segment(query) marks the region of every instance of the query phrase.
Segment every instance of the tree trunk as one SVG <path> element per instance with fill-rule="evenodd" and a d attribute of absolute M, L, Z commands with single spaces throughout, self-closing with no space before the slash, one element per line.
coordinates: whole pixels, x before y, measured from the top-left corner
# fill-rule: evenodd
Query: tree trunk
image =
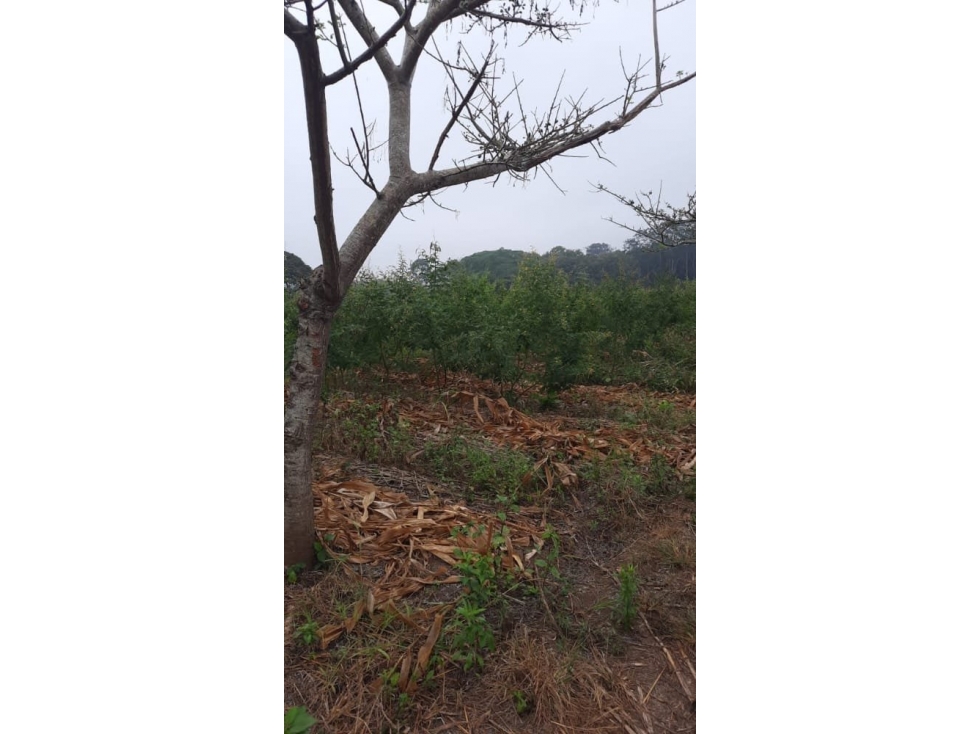
<path fill-rule="evenodd" d="M 289 384 L 286 392 L 284 418 L 284 448 L 285 566 L 304 562 L 309 569 L 315 561 L 312 480 L 312 443 L 316 428 L 331 327 L 336 308 L 328 302 L 322 283 L 322 266 L 300 287 L 298 336 L 289 370 Z"/>

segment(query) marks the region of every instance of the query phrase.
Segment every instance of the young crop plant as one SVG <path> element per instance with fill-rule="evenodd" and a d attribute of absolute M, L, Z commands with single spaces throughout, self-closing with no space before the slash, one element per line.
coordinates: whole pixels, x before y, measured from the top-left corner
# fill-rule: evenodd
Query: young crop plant
<path fill-rule="evenodd" d="M 498 605 L 502 599 L 500 589 L 504 586 L 512 587 L 519 583 L 512 573 L 504 570 L 501 559 L 496 552 L 505 547 L 509 529 L 505 527 L 500 531 L 495 533 L 491 539 L 491 551 L 485 554 L 456 548 L 455 554 L 460 559 L 455 568 L 461 578 L 461 583 L 467 597 L 473 599 L 479 604 L 487 607 Z M 484 532 L 482 525 L 479 529 L 466 531 L 471 535 L 475 532 Z M 457 535 L 458 531 L 454 529 L 452 534 Z"/>
<path fill-rule="evenodd" d="M 497 575 L 497 563 L 494 555 L 456 549 L 456 554 L 460 560 L 456 567 L 462 579 L 461 583 L 466 593 L 473 599 L 482 604 L 490 604 L 496 589 Z"/>
<path fill-rule="evenodd" d="M 492 631 L 485 618 L 485 608 L 478 605 L 474 597 L 465 596 L 456 607 L 454 618 L 449 627 L 453 633 L 450 644 L 452 651 L 452 659 L 463 664 L 464 671 L 468 671 L 474 667 L 481 670 L 485 666 L 484 652 L 495 650 L 496 642 Z"/>
<path fill-rule="evenodd" d="M 318 639 L 319 626 L 313 619 L 309 611 L 305 612 L 306 622 L 297 628 L 294 634 L 295 638 L 301 640 L 304 645 L 308 647 L 313 647 Z"/>
<path fill-rule="evenodd" d="M 638 583 L 636 577 L 636 567 L 632 564 L 618 568 L 617 578 L 619 585 L 618 593 L 613 610 L 613 616 L 616 623 L 624 630 L 631 630 L 634 621 L 638 613 Z"/>

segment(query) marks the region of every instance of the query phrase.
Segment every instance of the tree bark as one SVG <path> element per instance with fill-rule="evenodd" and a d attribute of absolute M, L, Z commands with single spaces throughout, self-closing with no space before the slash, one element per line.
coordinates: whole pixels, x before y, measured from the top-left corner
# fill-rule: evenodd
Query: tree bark
<path fill-rule="evenodd" d="M 300 286 L 298 335 L 289 371 L 289 383 L 286 391 L 284 425 L 284 530 L 285 534 L 284 561 L 286 566 L 303 562 L 310 569 L 315 561 L 312 480 L 312 446 L 321 399 L 321 391 L 331 329 L 336 307 L 328 300 L 322 280 L 323 270 L 322 265 Z"/>

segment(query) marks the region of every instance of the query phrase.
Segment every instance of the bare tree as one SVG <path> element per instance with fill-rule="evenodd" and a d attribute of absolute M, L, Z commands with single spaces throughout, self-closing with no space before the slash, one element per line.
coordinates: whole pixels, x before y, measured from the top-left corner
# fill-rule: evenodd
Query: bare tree
<path fill-rule="evenodd" d="M 440 189 L 507 174 L 522 180 L 557 156 L 589 144 L 598 152 L 601 138 L 626 126 L 667 91 L 694 79 L 694 72 L 664 82 L 656 19 L 660 9 L 653 0 L 654 65 L 651 75 L 642 64 L 624 75 L 623 93 L 611 102 L 586 104 L 581 97 L 563 97 L 559 86 L 542 113 L 525 105 L 518 81 L 503 89 L 497 40 L 518 29 L 530 36 L 566 40 L 577 25 L 559 19 L 547 0 L 372 0 L 393 12 L 388 28 L 379 33 L 366 16 L 363 0 L 285 0 L 284 31 L 297 50 L 301 69 L 314 192 L 315 220 L 323 262 L 301 286 L 299 301 L 299 333 L 290 367 L 285 406 L 285 564 L 312 563 L 314 538 L 311 452 L 332 321 L 357 273 L 394 219 L 405 208 L 432 198 Z M 326 88 L 349 79 L 360 103 L 361 132 L 351 129 L 355 152 L 337 160 L 351 168 L 375 196 L 341 246 L 338 242 L 334 219 L 330 137 L 327 122 Z M 410 159 L 411 92 L 415 70 L 423 56 L 441 65 L 447 76 L 448 118 L 424 170 L 415 170 Z M 356 72 L 364 63 L 375 63 L 386 84 L 389 124 L 387 140 L 377 144 L 365 116 Z M 490 49 L 480 58 L 473 58 L 461 44 L 454 60 L 446 60 L 433 39 L 436 30 L 451 25 L 464 35 L 478 28 L 490 34 Z M 454 133 L 469 145 L 469 156 L 437 168 L 445 141 Z M 379 149 L 385 150 L 389 168 L 386 182 L 380 180 L 371 165 Z M 320 53 L 327 43 L 338 58 L 335 70 L 324 71 Z M 398 60 L 387 44 L 398 35 L 404 40 Z M 595 122 L 602 111 L 606 119 Z"/>
<path fill-rule="evenodd" d="M 633 197 L 628 197 L 610 190 L 599 183 L 596 190 L 608 194 L 639 218 L 641 225 L 631 225 L 620 222 L 611 217 L 605 219 L 633 233 L 649 245 L 657 248 L 682 246 L 696 243 L 696 192 L 687 195 L 687 202 L 681 206 L 662 203 L 662 190 L 659 191 L 654 200 L 652 192 L 639 192 Z"/>

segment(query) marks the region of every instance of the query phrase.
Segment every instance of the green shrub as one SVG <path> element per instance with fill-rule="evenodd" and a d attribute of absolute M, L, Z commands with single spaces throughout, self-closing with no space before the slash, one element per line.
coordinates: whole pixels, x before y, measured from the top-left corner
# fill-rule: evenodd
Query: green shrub
<path fill-rule="evenodd" d="M 618 384 L 637 381 L 659 390 L 695 390 L 696 283 L 665 278 L 648 287 L 625 274 L 594 284 L 584 281 L 573 283 L 550 259 L 525 257 L 509 287 L 470 273 L 455 263 L 440 262 L 437 244 L 429 252 L 410 266 L 402 259 L 397 266 L 381 274 L 363 271 L 349 290 L 332 326 L 329 362 L 332 368 L 418 369 L 422 357 L 427 369 L 444 379 L 449 371 L 465 370 L 497 382 L 503 392 L 513 389 L 518 381 L 530 377 L 550 393 L 574 384 Z M 295 293 L 285 293 L 285 351 L 288 364 L 299 324 Z"/>

